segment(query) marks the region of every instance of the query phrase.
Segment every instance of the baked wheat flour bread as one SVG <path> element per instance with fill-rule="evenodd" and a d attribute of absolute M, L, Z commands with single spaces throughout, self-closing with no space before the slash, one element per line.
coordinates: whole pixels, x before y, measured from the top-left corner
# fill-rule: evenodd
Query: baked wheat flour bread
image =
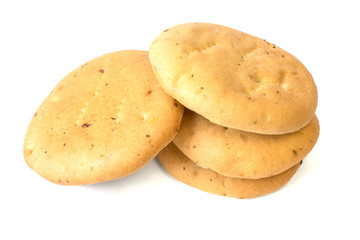
<path fill-rule="evenodd" d="M 311 75 L 302 63 L 289 53 L 274 45 L 264 40 L 224 26 L 205 23 L 187 23 L 170 28 L 162 32 L 152 43 L 150 47 L 149 55 L 153 70 L 160 84 L 168 94 L 176 99 L 186 107 L 198 113 L 216 124 L 240 130 L 264 134 L 281 134 L 298 131 L 306 125 L 313 119 L 317 105 L 317 89 Z"/>
<path fill-rule="evenodd" d="M 201 190 L 215 194 L 231 197 L 240 198 L 253 198 L 276 191 L 287 183 L 296 172 L 300 164 L 299 163 L 287 170 L 277 175 L 271 177 L 259 179 L 247 179 L 227 177 L 208 169 L 202 168 L 198 166 L 181 152 L 173 143 L 171 143 L 159 153 L 158 158 L 161 163 L 168 172 L 176 179 L 186 184 Z"/>
<path fill-rule="evenodd" d="M 24 143 L 24 156 L 27 163 L 30 167 L 43 177 L 52 182 L 65 185 L 88 184 L 106 181 L 126 176 L 136 171 L 150 161 L 154 156 L 174 138 L 180 124 L 184 108 L 175 100 L 166 94 L 157 82 L 151 68 L 148 58 L 148 53 L 144 51 L 120 51 L 101 56 L 84 64 L 66 76 L 54 89 L 41 105 L 34 115 L 27 130 Z"/>
<path fill-rule="evenodd" d="M 267 135 L 252 133 L 220 126 L 212 123 L 204 117 L 185 108 L 184 114 L 179 131 L 173 142 L 185 155 L 202 167 L 211 169 L 223 175 L 231 177 L 253 179 L 263 178 L 278 174 L 288 169 L 301 161 L 312 149 L 316 143 L 319 135 L 319 123 L 316 116 L 304 127 L 298 131 L 291 133 L 279 135 Z"/>

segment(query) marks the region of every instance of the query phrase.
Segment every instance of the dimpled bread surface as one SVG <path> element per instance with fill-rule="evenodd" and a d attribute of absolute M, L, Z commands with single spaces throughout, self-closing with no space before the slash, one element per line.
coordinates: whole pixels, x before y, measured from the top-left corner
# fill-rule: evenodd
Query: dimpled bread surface
<path fill-rule="evenodd" d="M 150 47 L 149 55 L 153 70 L 160 84 L 168 94 L 176 99 L 186 107 L 198 113 L 216 124 L 240 130 L 264 134 L 283 134 L 300 130 L 313 119 L 317 105 L 317 89 L 312 77 L 303 64 L 292 55 L 278 47 L 264 40 L 225 26 L 205 23 L 187 23 L 170 28 L 162 32 L 153 42 Z"/>
<path fill-rule="evenodd" d="M 247 132 L 242 131 L 220 126 L 212 123 L 203 117 L 187 109 L 185 109 L 181 125 L 178 133 L 173 142 L 184 154 L 200 166 L 211 169 L 225 176 L 240 178 L 255 179 L 267 177 L 278 174 L 300 162 L 313 148 L 319 136 L 319 123 L 315 115 L 308 125 L 296 132 L 280 135 L 265 135 Z"/>
<path fill-rule="evenodd" d="M 103 55 L 84 64 L 66 76 L 54 89 L 41 105 L 34 115 L 27 130 L 24 143 L 24 156 L 27 164 L 41 176 L 54 183 L 66 185 L 89 184 L 111 180 L 126 176 L 136 171 L 150 161 L 164 147 L 174 138 L 180 125 L 183 108 L 178 102 L 166 94 L 157 82 L 151 68 L 148 58 L 148 53 L 144 51 L 120 51 Z"/>
<path fill-rule="evenodd" d="M 209 169 L 202 168 L 198 166 L 181 152 L 173 143 L 171 143 L 159 153 L 158 158 L 161 163 L 168 172 L 179 181 L 198 189 L 211 193 L 224 196 L 239 198 L 252 198 L 267 194 L 276 191 L 287 183 L 296 172 L 300 165 L 299 163 L 287 170 L 277 175 L 271 177 L 259 179 L 246 179 L 227 177 Z"/>

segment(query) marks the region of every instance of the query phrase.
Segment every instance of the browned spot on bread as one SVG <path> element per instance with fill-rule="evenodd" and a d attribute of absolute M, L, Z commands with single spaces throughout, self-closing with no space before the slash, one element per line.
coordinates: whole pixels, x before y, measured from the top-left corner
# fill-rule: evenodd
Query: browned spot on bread
<path fill-rule="evenodd" d="M 34 113 L 33 117 L 36 117 L 38 113 L 36 111 L 35 114 Z"/>
<path fill-rule="evenodd" d="M 152 90 L 148 90 L 147 93 L 147 95 L 150 95 L 152 92 Z"/>
<path fill-rule="evenodd" d="M 293 150 L 293 154 L 296 156 L 298 154 L 296 150 L 294 148 Z"/>
<path fill-rule="evenodd" d="M 102 69 L 99 70 L 100 73 L 104 73 L 104 70 Z"/>

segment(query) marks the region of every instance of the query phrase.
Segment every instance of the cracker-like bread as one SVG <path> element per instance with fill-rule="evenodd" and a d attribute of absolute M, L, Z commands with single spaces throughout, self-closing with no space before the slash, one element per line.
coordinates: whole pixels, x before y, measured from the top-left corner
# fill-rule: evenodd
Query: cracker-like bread
<path fill-rule="evenodd" d="M 264 40 L 236 30 L 223 26 L 205 23 L 188 23 L 169 28 L 160 34 L 153 42 L 150 47 L 149 56 L 155 74 L 159 82 L 167 93 L 176 99 L 186 107 L 202 115 L 214 123 L 231 128 L 252 132 L 266 134 L 282 134 L 296 131 L 308 124 L 313 117 L 317 106 L 317 89 L 311 75 L 301 62 L 287 52 Z"/>
<path fill-rule="evenodd" d="M 158 159 L 164 167 L 173 177 L 182 182 L 195 188 L 214 194 L 238 198 L 252 198 L 267 194 L 276 191 L 288 182 L 297 170 L 300 164 L 299 163 L 287 170 L 277 175 L 271 177 L 259 179 L 246 179 L 227 177 L 209 169 L 202 168 L 198 166 L 181 152 L 173 143 L 171 143 L 163 149 L 158 155 Z"/>
<path fill-rule="evenodd" d="M 180 124 L 184 108 L 175 100 L 166 94 L 157 82 L 151 68 L 148 58 L 148 53 L 144 51 L 120 51 L 101 56 L 86 63 L 67 75 L 54 89 L 41 105 L 34 115 L 27 130 L 24 143 L 24 156 L 28 165 L 43 177 L 52 182 L 65 185 L 89 184 L 106 181 L 122 177 L 134 172 L 146 164 L 164 147 L 174 138 Z"/>
<path fill-rule="evenodd" d="M 304 158 L 311 150 L 314 146 L 319 136 L 319 124 L 315 115 L 308 125 L 296 132 L 280 135 L 266 135 L 247 132 L 224 127 L 214 124 L 203 117 L 185 108 L 184 114 L 179 131 L 173 142 L 181 151 L 200 166 L 211 169 L 223 175 L 232 177 L 254 179 L 267 177 L 278 174 L 293 166 Z"/>

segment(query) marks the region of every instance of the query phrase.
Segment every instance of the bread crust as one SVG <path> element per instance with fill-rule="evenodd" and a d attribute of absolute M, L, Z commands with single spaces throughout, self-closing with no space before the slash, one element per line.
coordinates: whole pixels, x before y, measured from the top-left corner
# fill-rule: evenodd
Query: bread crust
<path fill-rule="evenodd" d="M 84 64 L 66 76 L 54 89 L 41 105 L 34 115 L 27 130 L 24 143 L 24 157 L 28 165 L 40 175 L 50 181 L 58 184 L 67 185 L 89 184 L 111 180 L 126 176 L 136 171 L 156 156 L 156 154 L 174 138 L 178 130 L 183 112 L 183 106 L 165 93 L 156 80 L 151 68 L 148 58 L 148 53 L 144 51 L 121 51 L 103 55 Z"/>
<path fill-rule="evenodd" d="M 211 169 L 225 176 L 240 178 L 257 179 L 272 176 L 282 172 L 298 163 L 308 155 L 316 143 L 319 136 L 320 129 L 318 120 L 316 116 L 312 119 L 308 125 L 296 132 L 280 135 L 267 135 L 252 133 L 220 126 L 212 123 L 204 117 L 185 108 L 184 114 L 179 131 L 173 142 L 183 153 L 199 165 L 203 167 Z"/>
<path fill-rule="evenodd" d="M 188 185 L 201 190 L 211 193 L 224 196 L 238 198 L 252 198 L 271 193 L 277 190 L 286 184 L 296 172 L 300 165 L 299 163 L 287 170 L 277 175 L 271 177 L 259 179 L 244 179 L 227 177 L 209 169 L 202 168 L 198 166 L 181 152 L 173 143 L 171 143 L 159 153 L 158 158 L 161 163 L 168 172 L 176 179 Z"/>
<path fill-rule="evenodd" d="M 160 34 L 153 42 L 150 47 L 149 56 L 155 74 L 160 84 L 168 94 L 190 109 L 219 125 L 240 130 L 264 134 L 282 134 L 297 131 L 307 125 L 314 116 L 317 105 L 317 88 L 310 73 L 301 62 L 289 53 L 274 45 L 264 40 L 228 27 L 206 23 L 187 23 L 170 28 Z"/>

